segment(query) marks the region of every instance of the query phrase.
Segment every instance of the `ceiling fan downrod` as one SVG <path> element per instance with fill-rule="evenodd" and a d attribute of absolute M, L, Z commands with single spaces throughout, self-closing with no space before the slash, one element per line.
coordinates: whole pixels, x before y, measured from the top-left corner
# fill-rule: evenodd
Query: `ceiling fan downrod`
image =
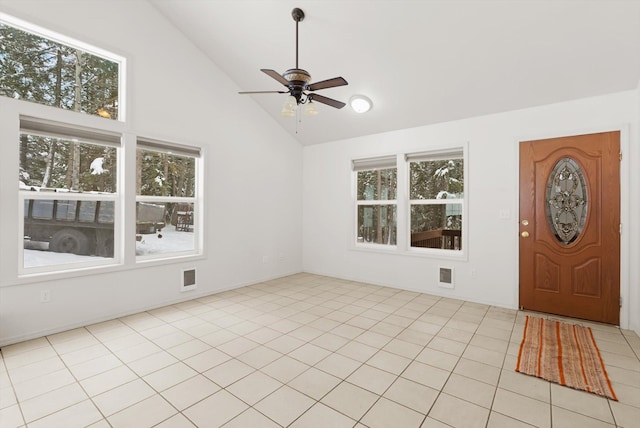
<path fill-rule="evenodd" d="M 296 55 L 295 68 L 285 71 L 282 76 L 289 82 L 288 86 L 292 95 L 296 100 L 298 105 L 305 102 L 303 90 L 311 81 L 311 75 L 305 70 L 299 68 L 299 34 L 298 25 L 305 17 L 304 12 L 299 8 L 294 8 L 291 13 L 293 19 L 296 23 Z"/>
<path fill-rule="evenodd" d="M 298 23 L 303 20 L 305 16 L 303 11 L 299 8 L 294 8 L 292 11 L 292 16 L 294 20 L 296 23 L 296 60 L 295 64 L 296 64 L 295 68 L 297 69 L 299 68 L 298 63 L 298 51 L 299 53 L 298 46 Z"/>

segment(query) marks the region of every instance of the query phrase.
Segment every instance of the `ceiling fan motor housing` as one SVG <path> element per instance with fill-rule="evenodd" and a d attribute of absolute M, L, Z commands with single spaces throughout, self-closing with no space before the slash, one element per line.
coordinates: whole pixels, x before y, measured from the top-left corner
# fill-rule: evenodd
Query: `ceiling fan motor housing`
<path fill-rule="evenodd" d="M 294 69 L 296 68 L 287 70 L 283 73 L 283 77 L 287 80 L 293 85 L 300 85 L 304 86 L 309 84 L 311 81 L 311 77 L 309 73 L 305 70 L 301 69 Z"/>
<path fill-rule="evenodd" d="M 290 82 L 288 86 L 291 95 L 295 98 L 298 105 L 304 102 L 302 97 L 307 86 L 311 81 L 311 76 L 306 70 L 294 68 L 295 69 L 290 69 L 283 73 L 284 78 Z"/>

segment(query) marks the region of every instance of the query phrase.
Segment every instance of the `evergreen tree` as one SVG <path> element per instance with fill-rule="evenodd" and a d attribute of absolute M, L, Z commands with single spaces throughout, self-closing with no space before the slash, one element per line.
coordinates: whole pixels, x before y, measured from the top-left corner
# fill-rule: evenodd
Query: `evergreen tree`
<path fill-rule="evenodd" d="M 410 163 L 410 199 L 414 200 L 427 199 L 460 199 L 464 188 L 463 163 L 462 159 L 427 161 Z M 431 204 L 429 205 L 413 205 L 411 212 L 411 226 L 412 232 L 442 229 L 461 229 L 461 215 L 447 215 L 447 204 Z"/>
<path fill-rule="evenodd" d="M 376 205 L 368 206 L 360 206 L 358 212 L 358 236 L 363 238 L 367 242 L 391 245 L 396 244 L 396 222 L 395 217 L 396 215 L 395 204 L 382 206 Z M 397 178 L 397 170 L 393 168 L 388 169 L 366 170 L 358 172 L 357 186 L 358 200 L 396 200 Z"/>
<path fill-rule="evenodd" d="M 118 87 L 119 67 L 117 63 L 76 49 L 4 24 L 0 24 L 0 95 L 91 114 L 95 114 L 116 119 L 118 114 Z M 115 191 L 115 153 L 114 149 L 51 138 L 24 134 L 20 137 L 20 181 L 28 186 L 63 188 L 81 191 Z M 102 168 L 91 171 L 91 165 L 97 158 L 102 158 Z"/>

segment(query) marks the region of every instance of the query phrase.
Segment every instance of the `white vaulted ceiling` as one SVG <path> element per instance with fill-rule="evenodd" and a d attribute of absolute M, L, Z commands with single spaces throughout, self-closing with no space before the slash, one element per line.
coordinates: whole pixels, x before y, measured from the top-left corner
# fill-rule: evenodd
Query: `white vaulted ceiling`
<path fill-rule="evenodd" d="M 640 1 L 588 0 L 494 0 L 426 0 L 422 1 L 380 0 L 296 0 L 150 0 L 153 5 L 236 83 L 229 91 L 280 90 L 284 87 L 260 71 L 263 67 L 281 72 L 295 67 L 295 23 L 290 14 L 295 6 L 304 10 L 306 17 L 299 25 L 300 45 L 299 67 L 308 70 L 316 82 L 341 75 L 349 82 L 348 86 L 323 90 L 317 93 L 346 102 L 355 94 L 365 94 L 373 100 L 373 109 L 366 114 L 358 115 L 348 107 L 338 110 L 319 104 L 320 115 L 313 117 L 301 116 L 301 122 L 279 116 L 285 98 L 284 94 L 242 95 L 248 103 L 256 102 L 298 140 L 306 145 L 553 103 L 637 88 L 640 78 Z"/>

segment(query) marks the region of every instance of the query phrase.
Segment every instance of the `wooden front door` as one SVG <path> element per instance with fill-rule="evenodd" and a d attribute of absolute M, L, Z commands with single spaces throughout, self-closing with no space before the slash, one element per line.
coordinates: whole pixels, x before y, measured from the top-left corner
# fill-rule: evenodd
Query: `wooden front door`
<path fill-rule="evenodd" d="M 525 309 L 619 325 L 620 272 L 620 132 L 612 132 L 520 142 L 520 199 L 519 292 L 520 306 Z"/>

